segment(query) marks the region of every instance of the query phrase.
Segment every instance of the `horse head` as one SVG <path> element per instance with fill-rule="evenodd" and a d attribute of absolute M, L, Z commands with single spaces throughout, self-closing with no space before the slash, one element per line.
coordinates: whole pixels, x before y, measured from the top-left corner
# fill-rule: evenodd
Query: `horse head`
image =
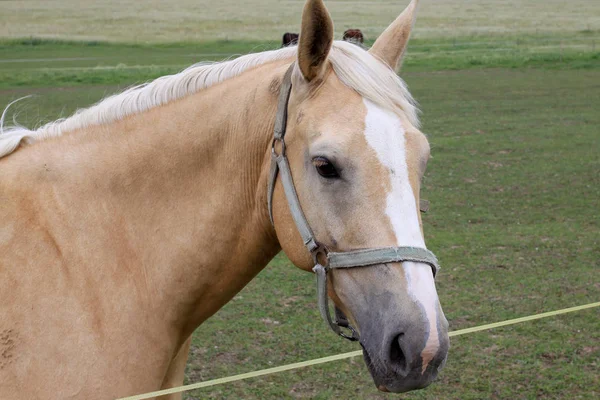
<path fill-rule="evenodd" d="M 291 178 L 280 172 L 273 190 L 273 221 L 279 242 L 291 261 L 300 268 L 311 271 L 316 265 L 327 264 L 328 254 L 346 254 L 356 268 L 328 269 L 327 289 L 329 296 L 359 333 L 365 359 L 377 387 L 383 391 L 401 392 L 427 386 L 436 376 L 446 359 L 449 346 L 448 325 L 437 296 L 431 263 L 413 258 L 389 258 L 377 263 L 376 258 L 361 260 L 370 248 L 382 255 L 387 249 L 418 249 L 426 251 L 419 209 L 420 184 L 430 155 L 428 140 L 419 130 L 416 111 L 405 85 L 395 72 L 401 62 L 414 20 L 416 0 L 386 29 L 368 52 L 356 46 L 342 42 L 333 43 L 333 24 L 322 0 L 308 0 L 304 8 L 296 62 L 288 72 L 291 89 L 284 105 L 287 111 L 284 143 L 274 142 L 274 154 L 279 157 L 285 152 Z M 302 226 L 304 220 L 318 246 L 312 249 Z M 297 196 L 298 206 L 291 205 L 293 196 Z M 293 189 L 285 188 L 287 180 Z"/>

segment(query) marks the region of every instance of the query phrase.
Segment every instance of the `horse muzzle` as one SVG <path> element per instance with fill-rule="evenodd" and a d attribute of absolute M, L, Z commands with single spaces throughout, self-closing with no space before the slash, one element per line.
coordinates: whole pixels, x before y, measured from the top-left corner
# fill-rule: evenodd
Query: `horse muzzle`
<path fill-rule="evenodd" d="M 432 334 L 428 328 L 428 324 L 406 323 L 391 329 L 377 321 L 362 321 L 361 326 L 361 338 L 360 343 L 363 348 L 363 355 L 366 364 L 378 389 L 382 391 L 399 393 L 424 388 L 433 382 L 444 365 L 446 360 L 449 348 L 449 337 L 447 331 L 448 323 L 442 315 L 437 324 L 434 343 L 429 339 Z"/>

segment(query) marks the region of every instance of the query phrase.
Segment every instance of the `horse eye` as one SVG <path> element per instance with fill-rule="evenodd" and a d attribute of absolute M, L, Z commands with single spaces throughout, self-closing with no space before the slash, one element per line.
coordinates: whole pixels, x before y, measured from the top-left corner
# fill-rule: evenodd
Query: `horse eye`
<path fill-rule="evenodd" d="M 334 165 L 327 159 L 323 157 L 316 157 L 311 160 L 317 171 L 322 177 L 330 179 L 335 178 L 339 178 L 339 174 Z"/>

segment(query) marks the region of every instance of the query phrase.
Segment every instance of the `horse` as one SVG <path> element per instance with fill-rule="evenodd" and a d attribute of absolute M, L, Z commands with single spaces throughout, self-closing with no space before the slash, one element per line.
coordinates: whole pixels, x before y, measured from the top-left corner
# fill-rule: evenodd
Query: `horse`
<path fill-rule="evenodd" d="M 361 30 L 359 29 L 348 29 L 344 32 L 343 36 L 343 40 L 346 41 L 362 44 L 364 43 L 364 36 Z"/>
<path fill-rule="evenodd" d="M 286 32 L 283 36 L 282 41 L 282 47 L 288 47 L 286 46 L 296 45 L 298 42 L 299 34 Z"/>
<path fill-rule="evenodd" d="M 436 293 L 434 260 L 426 248 L 419 209 L 420 183 L 431 153 L 427 138 L 419 129 L 418 110 L 403 80 L 397 74 L 417 12 L 414 0 L 380 36 L 370 50 L 333 39 L 333 22 L 322 0 L 307 0 L 303 9 L 299 45 L 244 56 L 219 63 L 198 65 L 111 96 L 68 117 L 32 130 L 22 126 L 4 126 L 6 108 L 0 121 L 0 274 L 0 399 L 71 398 L 101 399 L 122 397 L 182 385 L 191 333 L 232 298 L 282 249 L 296 267 L 326 279 L 320 289 L 347 318 L 360 344 L 375 385 L 380 391 L 401 392 L 425 387 L 433 381 L 446 361 L 449 345 L 448 324 Z"/>

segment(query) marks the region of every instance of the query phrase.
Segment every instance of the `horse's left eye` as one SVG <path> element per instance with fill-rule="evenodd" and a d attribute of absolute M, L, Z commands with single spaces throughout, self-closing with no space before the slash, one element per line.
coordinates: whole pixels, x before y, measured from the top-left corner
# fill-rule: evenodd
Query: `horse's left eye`
<path fill-rule="evenodd" d="M 316 169 L 319 174 L 320 175 L 325 178 L 331 179 L 335 178 L 339 178 L 339 174 L 335 167 L 327 158 L 323 157 L 314 157 L 312 162 Z"/>

